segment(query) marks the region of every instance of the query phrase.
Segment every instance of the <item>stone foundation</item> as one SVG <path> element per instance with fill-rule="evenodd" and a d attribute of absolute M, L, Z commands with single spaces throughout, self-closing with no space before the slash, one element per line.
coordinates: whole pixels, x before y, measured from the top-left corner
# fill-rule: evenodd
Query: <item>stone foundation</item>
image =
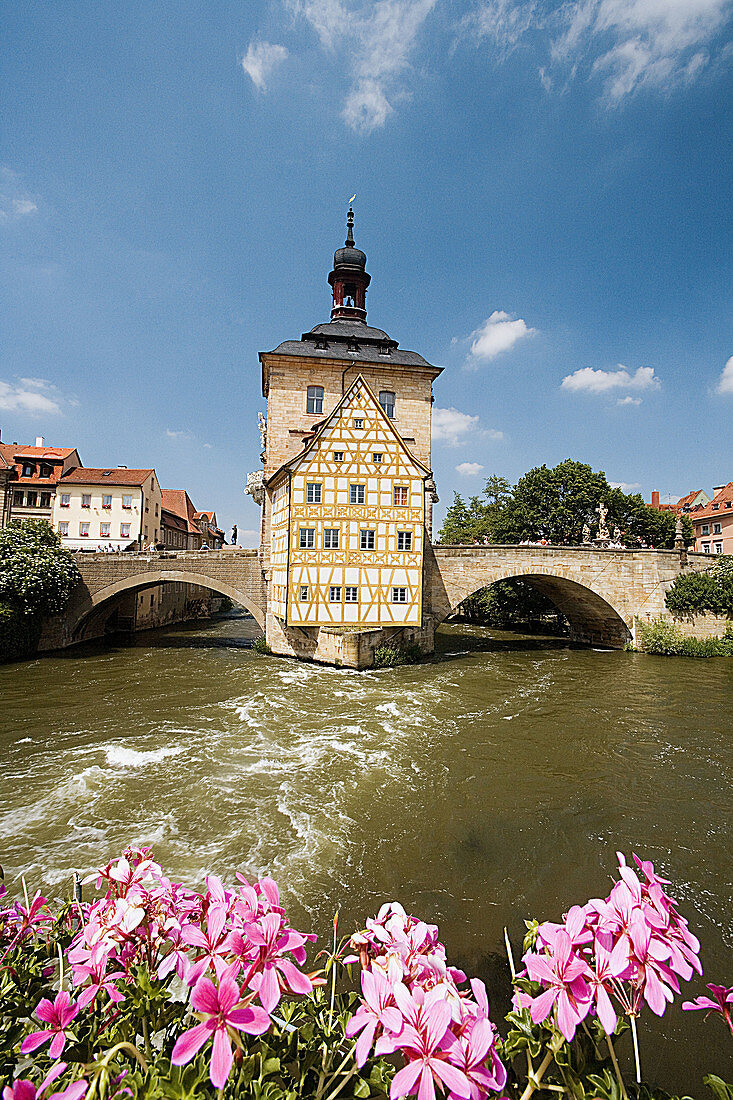
<path fill-rule="evenodd" d="M 434 646 L 434 625 L 432 621 L 421 627 L 363 627 L 352 629 L 334 626 L 308 627 L 285 627 L 277 617 L 268 611 L 266 640 L 274 654 L 288 656 L 336 666 L 360 670 L 372 667 L 374 660 L 374 652 L 380 646 L 389 644 L 401 648 L 418 646 L 424 654 L 432 654 Z"/>
<path fill-rule="evenodd" d="M 727 627 L 731 625 L 733 621 L 725 617 L 709 614 L 707 615 L 692 616 L 682 619 L 673 619 L 675 627 L 686 637 L 694 637 L 702 639 L 724 636 Z"/>

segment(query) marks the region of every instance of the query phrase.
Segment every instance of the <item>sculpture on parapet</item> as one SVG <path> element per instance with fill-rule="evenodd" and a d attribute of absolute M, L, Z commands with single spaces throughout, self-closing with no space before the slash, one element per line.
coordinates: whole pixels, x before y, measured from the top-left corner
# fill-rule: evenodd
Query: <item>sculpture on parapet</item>
<path fill-rule="evenodd" d="M 261 440 L 261 448 L 264 452 L 266 446 L 267 422 L 263 413 L 259 410 L 258 415 L 258 424 Z"/>
<path fill-rule="evenodd" d="M 608 512 L 608 508 L 603 502 L 599 502 L 596 511 L 599 515 L 598 535 L 596 541 L 601 540 L 608 541 L 609 537 L 609 531 L 606 523 L 606 519 Z"/>
<path fill-rule="evenodd" d="M 583 527 L 582 536 L 583 545 L 591 543 L 591 531 L 590 526 L 586 523 Z"/>

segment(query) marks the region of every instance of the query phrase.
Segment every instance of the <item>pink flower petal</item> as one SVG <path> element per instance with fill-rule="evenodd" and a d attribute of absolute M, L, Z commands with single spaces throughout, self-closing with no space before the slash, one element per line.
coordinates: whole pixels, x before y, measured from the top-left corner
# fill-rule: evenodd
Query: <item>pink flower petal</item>
<path fill-rule="evenodd" d="M 21 1053 L 29 1053 L 37 1049 L 51 1038 L 54 1033 L 49 1030 L 31 1032 L 23 1041 L 21 1045 Z"/>
<path fill-rule="evenodd" d="M 396 1100 L 413 1092 L 416 1083 L 420 1075 L 422 1067 L 422 1063 L 416 1060 L 409 1063 L 397 1072 L 391 1084 L 390 1096 L 391 1100 Z"/>
<path fill-rule="evenodd" d="M 222 1089 L 228 1078 L 231 1069 L 233 1058 L 230 1040 L 225 1028 L 218 1028 L 214 1035 L 213 1049 L 210 1070 L 210 1080 L 216 1088 Z"/>
<path fill-rule="evenodd" d="M 214 1026 L 210 1023 L 202 1023 L 183 1033 L 175 1043 L 171 1056 L 171 1063 L 175 1065 L 183 1065 L 189 1063 L 211 1036 Z"/>

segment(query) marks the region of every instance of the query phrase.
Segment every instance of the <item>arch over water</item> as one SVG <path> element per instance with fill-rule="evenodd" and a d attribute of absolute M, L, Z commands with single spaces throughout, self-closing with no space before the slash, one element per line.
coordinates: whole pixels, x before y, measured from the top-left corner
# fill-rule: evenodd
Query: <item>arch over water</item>
<path fill-rule="evenodd" d="M 111 583 L 95 592 L 84 602 L 84 606 L 75 610 L 69 605 L 68 612 L 72 617 L 70 628 L 71 635 L 76 636 L 86 619 L 104 602 L 126 591 L 148 588 L 155 584 L 177 582 L 195 584 L 221 595 L 226 596 L 252 614 L 259 627 L 265 630 L 265 618 L 263 610 L 251 597 L 229 582 L 193 571 L 156 569 L 141 573 L 136 573 Z"/>

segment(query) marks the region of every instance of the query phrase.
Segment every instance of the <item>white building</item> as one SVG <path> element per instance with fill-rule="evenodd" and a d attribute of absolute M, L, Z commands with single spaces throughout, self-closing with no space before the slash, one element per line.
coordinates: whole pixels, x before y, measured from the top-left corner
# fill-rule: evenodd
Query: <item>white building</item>
<path fill-rule="evenodd" d="M 162 525 L 162 495 L 154 469 L 130 469 L 123 467 L 104 469 L 78 467 L 65 475 L 58 481 L 53 510 L 53 525 L 62 538 L 63 545 L 71 549 L 93 551 L 101 548 L 123 550 L 135 543 L 139 546 L 160 541 Z"/>

